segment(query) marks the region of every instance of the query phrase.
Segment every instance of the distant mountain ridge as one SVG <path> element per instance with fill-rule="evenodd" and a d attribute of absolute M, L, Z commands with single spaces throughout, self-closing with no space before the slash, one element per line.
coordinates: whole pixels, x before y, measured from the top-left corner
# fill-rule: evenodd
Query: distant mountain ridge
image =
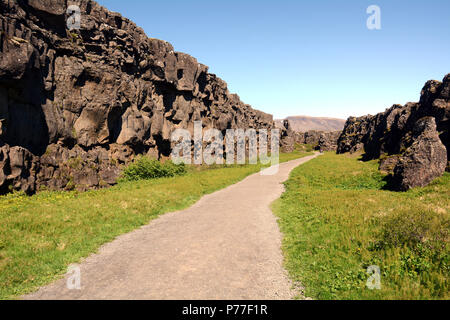
<path fill-rule="evenodd" d="M 296 116 L 295 116 L 292 116 L 285 119 L 290 121 L 291 127 L 294 131 L 299 132 L 305 132 L 313 130 L 320 131 L 330 132 L 337 131 L 343 131 L 346 121 L 347 120 L 342 119 L 323 117 Z M 277 126 L 282 124 L 283 120 L 275 120 Z"/>

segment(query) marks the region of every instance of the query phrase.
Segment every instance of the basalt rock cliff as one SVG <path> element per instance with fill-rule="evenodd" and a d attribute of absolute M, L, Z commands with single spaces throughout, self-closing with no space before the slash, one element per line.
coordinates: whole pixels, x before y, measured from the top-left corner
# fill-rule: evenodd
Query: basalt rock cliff
<path fill-rule="evenodd" d="M 324 151 L 337 151 L 337 141 L 341 134 L 341 131 L 335 131 L 329 132 L 312 130 L 305 132 L 296 132 L 293 127 L 291 120 L 284 120 L 282 121 L 276 121 L 275 126 L 281 130 L 281 147 L 284 152 L 292 152 L 295 148 L 295 144 L 305 145 L 309 145 L 313 147 L 317 150 Z"/>
<path fill-rule="evenodd" d="M 206 128 L 213 127 L 222 130 L 229 128 L 273 128 L 272 116 L 253 109 L 242 102 L 237 95 L 229 93 L 226 83 L 215 75 L 208 73 L 208 68 L 189 55 L 178 52 L 167 42 L 150 38 L 132 22 L 117 13 L 110 12 L 91 0 L 76 1 L 81 10 L 81 29 L 68 31 L 66 23 L 68 18 L 67 9 L 72 3 L 65 0 L 0 0 L 0 194 L 16 189 L 31 193 L 44 189 L 86 189 L 107 186 L 115 183 L 120 167 L 130 161 L 138 154 L 148 154 L 156 158 L 169 157 L 171 150 L 170 133 L 177 128 L 187 128 L 192 131 L 194 121 L 201 120 Z"/>
<path fill-rule="evenodd" d="M 392 187 L 401 190 L 407 190 L 411 188 L 424 186 L 443 174 L 446 168 L 449 169 L 450 149 L 450 138 L 449 134 L 450 122 L 450 74 L 447 74 L 442 82 L 433 80 L 426 83 L 421 93 L 421 97 L 419 103 L 409 103 L 404 106 L 394 105 L 383 113 L 356 118 L 352 117 L 347 120 L 344 130 L 339 138 L 337 153 L 364 151 L 363 157 L 368 160 L 381 158 L 380 169 L 392 175 Z"/>

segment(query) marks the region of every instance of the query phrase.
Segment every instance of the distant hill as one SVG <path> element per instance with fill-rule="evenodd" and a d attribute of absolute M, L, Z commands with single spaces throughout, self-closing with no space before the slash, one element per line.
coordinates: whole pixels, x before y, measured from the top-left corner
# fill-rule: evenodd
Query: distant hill
<path fill-rule="evenodd" d="M 332 118 L 320 117 L 298 116 L 292 116 L 292 117 L 285 118 L 290 121 L 293 130 L 299 132 L 304 132 L 312 130 L 322 131 L 329 132 L 338 131 L 342 131 L 347 120 Z M 276 124 L 279 125 L 284 120 L 275 120 Z"/>

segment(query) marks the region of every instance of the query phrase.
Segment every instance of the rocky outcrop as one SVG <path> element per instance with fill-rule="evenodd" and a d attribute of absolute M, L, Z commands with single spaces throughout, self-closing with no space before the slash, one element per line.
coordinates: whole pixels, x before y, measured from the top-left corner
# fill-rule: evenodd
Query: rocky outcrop
<path fill-rule="evenodd" d="M 32 193 L 40 189 L 81 189 L 96 188 L 113 184 L 118 175 L 120 166 L 129 162 L 138 154 L 149 154 L 157 158 L 168 157 L 171 150 L 170 133 L 177 128 L 193 129 L 193 121 L 201 119 L 205 127 L 213 127 L 223 130 L 230 128 L 271 128 L 273 124 L 272 116 L 253 109 L 228 91 L 226 83 L 215 75 L 208 73 L 208 68 L 189 55 L 178 52 L 167 42 L 147 37 L 143 30 L 119 14 L 110 12 L 93 1 L 83 0 L 77 2 L 82 12 L 81 29 L 69 31 L 66 27 L 68 1 L 62 0 L 0 0 L 0 191 L 21 190 Z"/>
<path fill-rule="evenodd" d="M 321 151 L 321 152 L 328 151 L 336 151 L 337 149 L 337 143 L 340 136 L 341 132 L 327 132 L 325 133 L 321 133 L 319 139 L 317 147 L 317 149 Z"/>
<path fill-rule="evenodd" d="M 441 176 L 444 172 L 447 164 L 447 151 L 440 139 L 436 129 L 435 119 L 432 117 L 425 117 L 418 121 L 413 131 L 413 142 L 399 158 L 397 163 L 394 168 L 394 174 L 393 178 L 397 183 L 399 190 L 408 190 L 415 187 L 422 187 L 427 185 L 437 177 Z"/>
<path fill-rule="evenodd" d="M 366 142 L 369 136 L 369 131 L 372 124 L 372 116 L 365 116 L 360 118 L 350 117 L 347 121 L 343 131 L 338 139 L 338 144 L 337 153 L 345 153 L 347 152 L 354 153 L 363 149 Z"/>
<path fill-rule="evenodd" d="M 441 81 L 427 81 L 421 93 L 421 100 L 417 103 L 409 103 L 404 106 L 395 105 L 383 113 L 372 116 L 366 116 L 358 118 L 349 118 L 339 139 L 337 152 L 342 153 L 359 151 L 364 152 L 364 158 L 368 160 L 381 158 L 380 169 L 393 175 L 396 188 L 404 190 L 418 186 L 423 186 L 443 174 L 450 158 L 450 139 L 449 135 L 450 121 L 450 73 Z"/>
<path fill-rule="evenodd" d="M 296 142 L 301 144 L 305 144 L 313 146 L 317 146 L 319 142 L 320 136 L 323 132 L 319 131 L 311 130 L 312 131 L 302 132 L 297 132 L 296 137 Z"/>
<path fill-rule="evenodd" d="M 289 120 L 284 120 L 281 124 L 277 124 L 277 127 L 281 129 L 280 141 L 280 145 L 282 152 L 293 152 L 295 148 L 295 146 L 297 135 L 292 128 Z"/>
<path fill-rule="evenodd" d="M 309 145 L 313 147 L 317 150 L 326 151 L 336 151 L 337 145 L 337 141 L 341 133 L 340 131 L 333 132 L 329 132 L 317 131 L 311 130 L 313 131 L 301 132 L 297 132 L 295 139 L 296 143 Z"/>
<path fill-rule="evenodd" d="M 280 141 L 282 150 L 285 152 L 292 152 L 295 148 L 295 144 L 305 145 L 309 145 L 317 150 L 324 151 L 336 151 L 337 147 L 337 142 L 339 137 L 341 133 L 340 131 L 330 132 L 317 131 L 313 130 L 305 132 L 297 132 L 293 130 L 291 120 L 285 120 L 281 122 L 275 122 L 276 126 L 281 129 L 281 139 Z"/>

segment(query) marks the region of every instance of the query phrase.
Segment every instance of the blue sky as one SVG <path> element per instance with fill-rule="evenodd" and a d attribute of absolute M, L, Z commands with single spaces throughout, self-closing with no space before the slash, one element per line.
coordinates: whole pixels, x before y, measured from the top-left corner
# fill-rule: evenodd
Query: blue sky
<path fill-rule="evenodd" d="M 215 73 L 228 83 L 230 91 L 239 94 L 242 100 L 257 109 L 273 114 L 278 118 L 294 115 L 327 116 L 343 118 L 381 112 L 395 103 L 403 104 L 409 101 L 418 101 L 423 84 L 430 79 L 441 80 L 450 70 L 450 0 L 417 1 L 413 0 L 341 0 L 317 0 L 313 1 L 287 0 L 269 1 L 239 0 L 167 0 L 163 1 L 123 0 L 101 0 L 100 3 L 110 10 L 119 12 L 143 28 L 149 37 L 162 39 L 172 43 L 176 51 L 186 52 L 210 67 L 210 72 Z M 381 8 L 381 30 L 367 30 L 367 7 L 374 4 Z"/>

